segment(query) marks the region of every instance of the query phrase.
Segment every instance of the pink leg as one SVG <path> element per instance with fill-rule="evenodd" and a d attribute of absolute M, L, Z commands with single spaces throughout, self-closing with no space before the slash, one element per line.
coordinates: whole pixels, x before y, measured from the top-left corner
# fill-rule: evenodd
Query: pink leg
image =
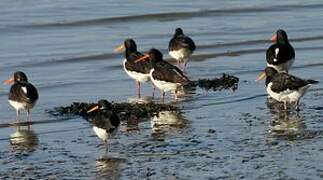
<path fill-rule="evenodd" d="M 18 109 L 16 112 L 16 121 L 19 122 L 20 122 L 20 111 Z"/>
<path fill-rule="evenodd" d="M 187 61 L 188 60 L 184 61 L 184 65 L 183 72 L 185 72 L 186 71 Z"/>
<path fill-rule="evenodd" d="M 137 95 L 139 99 L 141 95 L 140 94 L 140 86 L 141 86 L 139 81 L 137 81 L 136 83 L 137 91 Z"/>
<path fill-rule="evenodd" d="M 181 64 L 180 68 L 184 73 L 185 71 L 186 63 L 185 59 L 181 59 Z"/>
<path fill-rule="evenodd" d="M 165 93 L 162 89 L 161 91 L 161 101 L 164 102 L 164 99 Z"/>
<path fill-rule="evenodd" d="M 31 112 L 29 108 L 27 111 L 27 121 L 31 121 Z"/>
<path fill-rule="evenodd" d="M 27 118 L 28 126 L 28 130 L 30 130 L 31 116 L 31 111 L 29 108 L 27 111 Z"/>
<path fill-rule="evenodd" d="M 152 83 L 153 92 L 152 93 L 152 97 L 154 98 L 155 93 L 155 89 L 156 89 L 155 85 Z"/>
<path fill-rule="evenodd" d="M 176 89 L 175 91 L 174 94 L 175 92 L 174 96 L 177 101 L 178 99 L 178 91 Z"/>
<path fill-rule="evenodd" d="M 183 61 L 181 59 L 179 68 L 183 71 Z"/>

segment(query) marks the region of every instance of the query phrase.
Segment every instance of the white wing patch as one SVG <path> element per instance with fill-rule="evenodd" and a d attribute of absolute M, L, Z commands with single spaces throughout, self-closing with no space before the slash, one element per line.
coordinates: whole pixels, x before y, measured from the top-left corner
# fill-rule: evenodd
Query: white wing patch
<path fill-rule="evenodd" d="M 279 48 L 276 48 L 275 51 L 275 55 L 274 62 L 277 62 L 278 61 L 277 57 L 279 52 Z"/>
<path fill-rule="evenodd" d="M 277 58 L 277 56 L 279 52 L 279 48 L 276 48 L 275 51 L 275 55 Z"/>
<path fill-rule="evenodd" d="M 27 88 L 24 86 L 22 87 L 21 88 L 26 95 L 27 93 Z"/>

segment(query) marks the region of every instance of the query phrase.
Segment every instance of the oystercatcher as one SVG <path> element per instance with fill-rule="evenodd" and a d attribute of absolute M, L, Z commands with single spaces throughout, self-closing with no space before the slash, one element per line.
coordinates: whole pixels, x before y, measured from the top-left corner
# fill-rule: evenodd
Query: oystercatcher
<path fill-rule="evenodd" d="M 27 112 L 27 118 L 28 122 L 30 120 L 30 116 L 31 110 L 35 105 L 38 99 L 38 92 L 35 86 L 28 82 L 28 81 L 27 77 L 25 73 L 20 71 L 16 71 L 12 77 L 4 81 L 5 84 L 13 84 L 10 89 L 9 95 L 8 98 L 9 104 L 14 108 L 15 108 L 17 115 L 17 119 L 19 122 L 20 118 L 20 111 L 22 110 L 26 110 Z"/>
<path fill-rule="evenodd" d="M 125 50 L 125 58 L 123 62 L 124 71 L 132 78 L 136 81 L 137 91 L 137 95 L 140 99 L 140 91 L 141 83 L 146 82 L 150 80 L 149 71 L 150 73 L 151 66 L 149 62 L 145 62 L 135 63 L 134 61 L 139 58 L 143 56 L 140 52 L 137 51 L 137 46 L 134 40 L 132 39 L 127 39 L 123 42 L 125 43 L 114 50 L 117 52 L 121 52 Z M 154 96 L 155 87 L 153 85 L 153 91 L 152 95 Z"/>
<path fill-rule="evenodd" d="M 89 113 L 93 113 L 93 115 L 88 117 L 90 117 L 87 121 L 93 125 L 93 130 L 100 139 L 104 141 L 105 146 L 106 150 L 106 154 L 108 151 L 108 139 L 114 137 L 118 130 L 120 124 L 120 120 L 117 114 L 113 111 L 112 106 L 112 104 L 106 100 L 99 100 L 96 106 L 86 112 Z"/>
<path fill-rule="evenodd" d="M 271 67 L 275 69 L 279 72 L 284 72 L 288 73 L 288 71 L 291 67 L 294 62 L 295 58 L 295 53 L 294 49 L 290 43 L 289 42 L 287 34 L 284 30 L 280 29 L 272 36 L 271 41 L 275 43 L 269 47 L 266 53 L 267 67 Z M 265 78 L 265 72 L 261 73 L 258 79 L 259 80 L 261 80 Z"/>
<path fill-rule="evenodd" d="M 297 112 L 299 109 L 299 102 L 300 98 L 304 95 L 309 87 L 313 84 L 319 83 L 317 82 L 319 81 L 311 80 L 304 80 L 300 78 L 288 74 L 284 72 L 279 73 L 275 68 L 271 67 L 267 67 L 265 70 L 266 76 L 266 87 L 267 92 L 270 96 L 271 97 L 276 100 L 284 103 L 284 109 L 287 110 L 287 103 L 295 103 Z"/>
<path fill-rule="evenodd" d="M 190 80 L 183 73 L 180 69 L 173 65 L 163 60 L 163 56 L 161 52 L 159 50 L 152 48 L 149 52 L 140 58 L 135 61 L 137 62 L 141 62 L 149 59 L 152 65 L 152 69 L 150 71 L 150 78 L 154 85 L 160 89 L 161 91 L 162 100 L 164 100 L 164 98 L 165 92 L 170 91 L 174 93 L 175 95 L 176 100 L 177 98 L 177 91 L 182 87 L 190 83 Z"/>
<path fill-rule="evenodd" d="M 169 51 L 170 56 L 177 60 L 178 65 L 184 72 L 189 58 L 193 53 L 196 48 L 194 41 L 189 37 L 185 35 L 184 34 L 182 29 L 181 28 L 177 28 L 175 31 L 175 33 L 169 43 L 168 49 Z"/>

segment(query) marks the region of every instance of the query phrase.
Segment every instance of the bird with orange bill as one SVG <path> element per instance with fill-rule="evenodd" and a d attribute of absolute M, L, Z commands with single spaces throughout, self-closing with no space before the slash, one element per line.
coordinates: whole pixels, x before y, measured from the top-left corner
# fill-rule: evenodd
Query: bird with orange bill
<path fill-rule="evenodd" d="M 267 67 L 271 67 L 277 70 L 275 71 L 288 73 L 289 70 L 294 62 L 295 58 L 295 53 L 294 49 L 290 43 L 289 42 L 287 34 L 284 30 L 280 29 L 278 30 L 277 30 L 275 34 L 272 36 L 271 41 L 274 42 L 268 49 L 266 53 Z M 266 76 L 265 72 L 262 72 L 257 79 L 257 82 L 266 78 Z"/>
<path fill-rule="evenodd" d="M 89 118 L 86 120 L 93 126 L 93 130 L 100 139 L 104 141 L 106 153 L 107 155 L 108 149 L 108 139 L 109 139 L 115 136 L 118 130 L 120 124 L 120 120 L 117 114 L 113 111 L 112 106 L 112 104 L 106 100 L 103 100 L 103 99 L 98 101 L 98 102 L 94 107 L 87 111 L 88 115 L 89 113 Z"/>
<path fill-rule="evenodd" d="M 145 61 L 150 61 L 152 66 L 152 68 L 150 71 L 150 78 L 153 83 L 156 87 L 160 89 L 161 93 L 161 99 L 164 100 L 164 98 L 165 92 L 170 91 L 174 93 L 176 99 L 177 99 L 177 95 L 179 88 L 183 87 L 191 82 L 183 73 L 179 68 L 163 60 L 163 56 L 161 52 L 159 50 L 152 48 L 150 51 L 140 58 L 136 60 L 136 64 L 137 63 Z"/>
<path fill-rule="evenodd" d="M 35 86 L 28 82 L 28 81 L 27 77 L 25 73 L 20 71 L 16 71 L 12 77 L 4 81 L 5 84 L 13 84 L 10 89 L 8 97 L 9 104 L 16 110 L 16 117 L 18 122 L 20 119 L 20 111 L 23 110 L 27 111 L 27 120 L 30 121 L 31 115 L 31 110 L 35 105 L 38 99 L 38 92 Z"/>
<path fill-rule="evenodd" d="M 146 82 L 151 80 L 150 79 L 149 73 L 151 69 L 151 65 L 149 61 L 144 61 L 139 63 L 135 63 L 135 60 L 143 56 L 143 54 L 139 52 L 138 53 L 136 42 L 132 39 L 126 39 L 122 45 L 115 49 L 115 52 L 121 52 L 125 51 L 125 58 L 123 62 L 123 66 L 124 70 L 130 77 L 136 81 L 137 96 L 140 98 L 141 94 L 140 90 L 141 88 L 141 83 L 142 83 Z M 153 89 L 152 96 L 154 96 L 155 88 L 153 85 Z"/>
<path fill-rule="evenodd" d="M 287 103 L 295 103 L 296 108 L 295 108 L 298 112 L 299 108 L 299 102 L 300 100 L 304 95 L 310 86 L 311 88 L 312 84 L 314 84 L 318 83 L 318 81 L 312 80 L 307 80 L 288 74 L 284 72 L 279 73 L 275 68 L 270 67 L 266 67 L 265 71 L 266 75 L 266 88 L 268 95 L 277 101 L 285 103 L 284 104 L 284 109 L 287 110 Z"/>

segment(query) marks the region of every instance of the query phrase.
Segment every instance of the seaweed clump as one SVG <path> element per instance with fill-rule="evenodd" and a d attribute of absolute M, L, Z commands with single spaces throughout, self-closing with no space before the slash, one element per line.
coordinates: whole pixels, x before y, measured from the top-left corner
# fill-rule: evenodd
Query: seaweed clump
<path fill-rule="evenodd" d="M 232 75 L 227 74 L 223 73 L 222 76 L 223 77 L 218 78 L 216 77 L 212 79 L 200 79 L 194 82 L 194 85 L 199 87 L 208 91 L 211 90 L 216 91 L 220 91 L 224 89 L 230 89 L 234 91 L 238 89 L 239 78 Z"/>
<path fill-rule="evenodd" d="M 164 111 L 179 111 L 179 108 L 175 106 L 167 104 L 158 104 L 153 102 L 143 103 L 118 103 L 112 102 L 112 111 L 116 112 L 119 116 L 121 120 L 129 120 L 129 118 L 137 118 L 135 119 L 149 118 L 158 115 L 159 112 Z M 50 114 L 54 116 L 78 115 L 84 117 L 82 118 L 88 119 L 95 115 L 95 113 L 87 113 L 87 111 L 97 105 L 94 103 L 77 102 L 73 102 L 71 105 L 67 106 L 60 106 L 47 111 Z"/>

